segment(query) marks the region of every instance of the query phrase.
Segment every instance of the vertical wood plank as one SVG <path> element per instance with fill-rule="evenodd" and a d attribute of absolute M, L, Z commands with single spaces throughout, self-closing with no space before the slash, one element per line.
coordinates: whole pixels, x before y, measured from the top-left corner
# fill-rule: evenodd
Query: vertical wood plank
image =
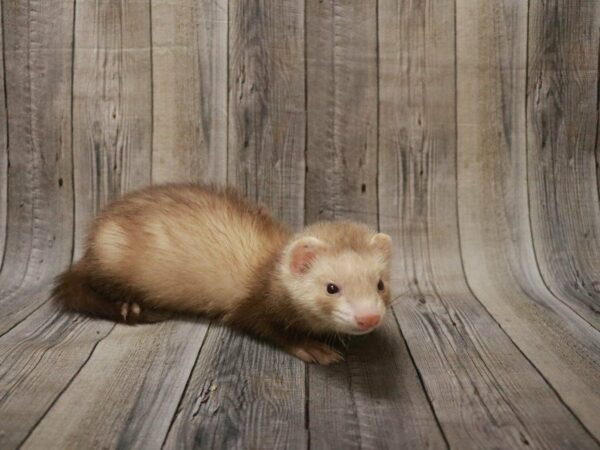
<path fill-rule="evenodd" d="M 549 288 L 586 320 L 600 331 L 600 205 L 596 172 L 596 153 L 598 122 L 598 48 L 600 40 L 600 5 L 593 0 L 567 1 L 556 0 L 543 3 L 533 2 L 529 13 L 528 104 L 528 128 L 527 139 L 529 190 L 531 198 L 531 218 L 535 248 L 542 275 Z"/>
<path fill-rule="evenodd" d="M 207 329 L 206 323 L 170 321 L 162 324 L 133 327 L 119 325 L 96 347 L 75 378 L 36 427 L 23 447 L 32 448 L 49 445 L 59 448 L 81 445 L 87 447 L 99 445 L 109 447 L 159 448 L 163 442 Z M 91 215 L 107 201 L 121 193 L 150 182 L 151 90 L 151 64 L 150 1 L 124 2 L 113 1 L 104 3 L 80 2 L 77 9 L 76 36 L 78 44 L 75 75 L 78 97 L 76 107 L 81 119 L 75 123 L 77 140 L 86 140 L 87 145 L 79 156 L 77 169 L 89 175 L 80 192 L 94 201 L 84 209 L 77 211 L 80 225 L 91 219 Z M 97 424 L 95 434 L 88 431 L 91 422 Z M 107 407 L 104 400 L 108 398 L 115 408 Z M 68 427 L 64 423 L 64 417 L 70 417 Z"/>
<path fill-rule="evenodd" d="M 227 162 L 227 15 L 228 2 L 224 0 L 187 0 L 175 3 L 171 1 L 161 0 L 152 4 L 153 100 L 153 182 L 182 181 L 223 182 L 226 178 Z"/>
<path fill-rule="evenodd" d="M 4 258 L 4 249 L 6 237 L 7 225 L 7 217 L 8 199 L 7 195 L 8 167 L 8 120 L 6 104 L 6 83 L 4 67 L 5 66 L 4 47 L 4 41 L 3 8 L 2 3 L 0 0 L 0 271 Z"/>
<path fill-rule="evenodd" d="M 80 254 L 87 225 L 102 206 L 122 193 L 149 184 L 151 173 L 151 80 L 150 17 L 149 0 L 137 0 L 131 1 L 112 0 L 103 2 L 83 1 L 77 3 L 75 30 L 76 40 L 74 78 L 74 105 L 73 128 L 76 226 L 75 231 L 76 255 Z"/>
<path fill-rule="evenodd" d="M 377 225 L 377 17 L 376 0 L 356 2 L 351 1 L 307 0 L 307 131 L 307 181 L 306 218 L 307 224 L 319 220 L 346 217 Z"/>
<path fill-rule="evenodd" d="M 377 229 L 377 38 L 377 2 L 323 1 L 309 0 L 306 9 L 307 43 L 307 155 L 306 223 L 326 219 L 344 219 L 360 221 Z M 406 446 L 441 448 L 445 445 L 409 356 L 395 320 L 392 314 L 384 326 L 372 335 L 349 343 L 345 361 L 332 367 L 308 366 L 308 422 L 311 448 L 379 448 Z"/>
<path fill-rule="evenodd" d="M 538 270 L 532 242 L 527 191 L 526 116 L 527 7 L 523 4 L 498 1 L 484 4 L 461 0 L 457 5 L 457 17 L 463 25 L 458 34 L 458 170 L 458 189 L 461 242 L 467 279 L 475 294 L 526 356 L 532 362 L 585 425 L 597 436 L 600 429 L 594 409 L 599 402 L 597 389 L 600 363 L 598 341 L 600 335 L 546 288 Z"/>
<path fill-rule="evenodd" d="M 19 294 L 23 290 L 40 283 L 62 270 L 70 262 L 72 247 L 73 214 L 72 201 L 71 111 L 72 33 L 73 5 L 68 2 L 33 0 L 29 2 L 2 2 L 4 34 L 4 56 L 6 99 L 8 122 L 9 147 L 4 153 L 7 171 L 5 176 L 7 205 L 6 216 L 6 241 L 4 249 L 4 262 L 0 279 L 2 317 L 0 328 L 8 329 L 40 305 Z"/>
<path fill-rule="evenodd" d="M 259 2 L 245 1 L 229 3 L 229 136 L 228 181 L 251 198 L 268 205 L 277 217 L 296 227 L 303 223 L 304 179 L 304 24 L 303 3 L 298 0 Z M 168 449 L 194 445 L 200 448 L 230 447 L 249 448 L 303 448 L 307 446 L 304 424 L 304 365 L 298 360 L 266 344 L 214 324 L 209 331 L 165 444 Z"/>
<path fill-rule="evenodd" d="M 304 13 L 303 0 L 293 0 L 257 2 L 244 0 L 230 4 L 229 59 L 229 121 L 228 182 L 236 186 L 251 199 L 264 204 L 278 217 L 294 227 L 303 226 L 305 162 L 304 158 L 305 142 Z"/>
<path fill-rule="evenodd" d="M 396 279 L 396 288 L 408 291 L 395 309 L 404 335 L 447 441 L 451 447 L 469 448 L 496 447 L 500 448 L 569 446 L 594 448 L 594 442 L 539 374 L 472 294 L 465 280 L 462 268 L 457 225 L 456 168 L 456 126 L 455 72 L 455 30 L 470 31 L 470 27 L 455 26 L 455 9 L 452 3 L 386 1 L 379 5 L 385 13 L 380 24 L 381 35 L 389 39 L 380 43 L 381 65 L 380 104 L 380 201 L 382 229 L 394 234 L 398 245 L 395 262 L 400 278 Z"/>

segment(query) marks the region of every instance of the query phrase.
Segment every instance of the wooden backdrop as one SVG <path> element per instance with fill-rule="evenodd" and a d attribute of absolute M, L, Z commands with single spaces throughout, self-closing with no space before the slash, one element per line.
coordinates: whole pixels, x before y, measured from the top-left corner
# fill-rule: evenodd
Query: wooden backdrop
<path fill-rule="evenodd" d="M 600 437 L 600 217 L 598 165 L 600 3 L 593 0 L 518 1 L 514 0 L 177 0 L 5 0 L 1 1 L 0 127 L 0 312 L 0 353 L 16 378 L 4 381 L 3 409 L 12 411 L 10 444 L 60 442 L 68 446 L 69 432 L 98 421 L 102 426 L 90 429 L 88 438 L 141 447 L 166 435 L 167 448 L 199 438 L 229 443 L 232 422 L 248 443 L 274 448 L 307 445 L 305 401 L 313 448 L 324 448 L 333 434 L 347 446 L 379 447 L 400 442 L 416 447 L 552 446 L 566 435 L 574 447 L 593 447 Z M 219 326 L 171 321 L 152 329 L 75 319 L 56 313 L 47 302 L 50 279 L 79 256 L 86 225 L 103 204 L 128 190 L 164 181 L 209 181 L 234 185 L 295 227 L 321 219 L 352 218 L 392 234 L 396 245 L 394 289 L 400 300 L 378 341 L 362 341 L 350 350 L 347 364 L 323 371 L 262 347 Z M 215 379 L 230 408 L 225 416 L 210 396 Z M 256 400 L 267 397 L 250 415 L 235 412 Z M 23 336 L 42 336 L 46 347 L 36 347 Z M 253 375 L 266 377 L 266 384 L 238 382 Z M 555 427 L 540 426 L 539 417 L 557 417 Z M 109 396 L 123 402 L 113 408 L 100 408 Z M 74 415 L 66 426 L 57 407 Z M 486 429 L 475 427 L 478 417 L 488 417 Z M 33 382 L 42 373 L 51 380 L 43 385 Z M 14 383 L 31 385 L 11 394 Z M 175 366 L 166 382 L 164 368 Z M 380 427 L 395 416 L 394 426 Z M 333 385 L 333 376 L 348 382 Z M 369 435 L 370 426 L 383 431 Z"/>

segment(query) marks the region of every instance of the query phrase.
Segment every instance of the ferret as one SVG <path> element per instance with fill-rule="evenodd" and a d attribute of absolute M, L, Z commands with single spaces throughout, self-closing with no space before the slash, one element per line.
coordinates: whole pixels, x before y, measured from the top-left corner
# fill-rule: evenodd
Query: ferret
<path fill-rule="evenodd" d="M 342 334 L 357 335 L 370 332 L 380 324 L 390 303 L 389 279 L 392 242 L 388 235 L 376 232 L 363 225 L 345 221 L 322 222 L 313 224 L 296 234 L 271 216 L 263 206 L 254 205 L 233 189 L 187 184 L 171 184 L 151 187 L 128 194 L 106 207 L 91 225 L 83 257 L 68 270 L 58 277 L 52 295 L 54 300 L 68 309 L 130 324 L 163 320 L 174 314 L 203 315 L 226 323 L 242 331 L 265 339 L 304 361 L 327 364 L 341 360 L 343 356 L 322 337 Z"/>

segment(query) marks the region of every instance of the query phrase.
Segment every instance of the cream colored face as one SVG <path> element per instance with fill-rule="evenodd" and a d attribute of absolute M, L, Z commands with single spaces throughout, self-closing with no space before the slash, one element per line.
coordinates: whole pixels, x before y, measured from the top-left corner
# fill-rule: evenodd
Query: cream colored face
<path fill-rule="evenodd" d="M 361 254 L 351 251 L 335 255 L 324 252 L 315 257 L 306 271 L 294 277 L 293 293 L 297 300 L 321 319 L 323 331 L 336 332 L 355 335 L 368 333 L 381 324 L 390 300 L 389 282 L 390 272 L 389 263 L 381 253 L 375 249 L 371 253 Z"/>

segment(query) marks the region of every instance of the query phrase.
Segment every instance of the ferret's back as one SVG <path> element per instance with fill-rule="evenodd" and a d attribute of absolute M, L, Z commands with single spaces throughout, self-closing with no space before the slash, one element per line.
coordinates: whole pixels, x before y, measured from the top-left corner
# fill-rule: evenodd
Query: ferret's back
<path fill-rule="evenodd" d="M 213 309 L 218 312 L 248 295 L 261 266 L 274 256 L 289 236 L 290 232 L 261 209 L 248 203 L 234 191 L 191 185 L 166 185 L 135 192 L 112 204 L 99 216 L 91 230 L 87 255 L 103 274 L 144 292 L 159 305 L 163 299 L 173 306 L 180 301 L 182 309 L 189 309 L 189 302 L 196 302 L 199 307 Z"/>

